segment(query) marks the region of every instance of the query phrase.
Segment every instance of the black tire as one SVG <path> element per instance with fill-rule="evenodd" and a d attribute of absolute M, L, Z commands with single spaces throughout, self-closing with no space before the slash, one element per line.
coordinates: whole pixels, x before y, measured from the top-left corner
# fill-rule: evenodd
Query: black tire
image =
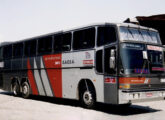
<path fill-rule="evenodd" d="M 22 87 L 22 97 L 25 98 L 29 98 L 30 94 L 30 87 L 28 83 L 26 82 L 24 82 L 21 87 Z"/>
<path fill-rule="evenodd" d="M 14 96 L 19 96 L 20 92 L 20 87 L 18 83 L 16 82 L 15 82 L 11 84 L 11 91 L 13 92 Z"/>
<path fill-rule="evenodd" d="M 85 89 L 87 88 L 85 87 L 83 87 L 80 92 L 80 101 L 82 106 L 89 109 L 93 109 L 95 106 L 96 100 L 96 96 L 95 92 L 93 88 L 90 88 L 90 85 L 88 89 L 90 90 Z"/>

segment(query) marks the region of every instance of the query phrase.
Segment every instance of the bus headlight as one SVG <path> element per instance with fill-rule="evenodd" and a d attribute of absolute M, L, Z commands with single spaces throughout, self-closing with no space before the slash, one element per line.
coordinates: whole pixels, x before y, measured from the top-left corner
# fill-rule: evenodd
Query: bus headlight
<path fill-rule="evenodd" d="M 130 88 L 130 84 L 123 84 L 119 86 L 120 88 L 129 89 Z"/>

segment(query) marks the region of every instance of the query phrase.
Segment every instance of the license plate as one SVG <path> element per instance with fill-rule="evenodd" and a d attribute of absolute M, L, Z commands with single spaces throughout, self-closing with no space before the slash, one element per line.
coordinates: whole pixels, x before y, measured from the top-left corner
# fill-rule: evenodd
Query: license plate
<path fill-rule="evenodd" d="M 154 95 L 151 93 L 146 93 L 147 98 L 148 97 L 152 97 Z"/>

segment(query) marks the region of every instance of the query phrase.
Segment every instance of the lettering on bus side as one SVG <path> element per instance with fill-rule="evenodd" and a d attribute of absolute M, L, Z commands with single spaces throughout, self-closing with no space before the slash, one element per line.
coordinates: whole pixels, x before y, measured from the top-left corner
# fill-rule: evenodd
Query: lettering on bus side
<path fill-rule="evenodd" d="M 74 64 L 75 63 L 74 60 L 64 60 L 63 59 L 62 64 Z"/>

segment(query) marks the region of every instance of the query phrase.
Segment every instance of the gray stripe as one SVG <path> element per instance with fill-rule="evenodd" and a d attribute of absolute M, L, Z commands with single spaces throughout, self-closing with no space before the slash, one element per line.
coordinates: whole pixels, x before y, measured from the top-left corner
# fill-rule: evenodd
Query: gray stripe
<path fill-rule="evenodd" d="M 53 95 L 49 81 L 45 70 L 42 58 L 41 56 L 41 76 L 44 87 L 46 92 L 47 96 L 53 96 Z M 43 68 L 43 69 L 42 70 L 42 68 Z"/>
<path fill-rule="evenodd" d="M 36 81 L 37 87 L 38 85 L 38 90 L 40 95 L 45 95 L 45 94 L 42 82 L 41 81 L 40 74 L 39 76 L 39 71 L 36 69 L 38 69 L 36 63 L 35 58 L 34 61 L 34 70 L 35 68 L 34 72 L 34 76 Z"/>

